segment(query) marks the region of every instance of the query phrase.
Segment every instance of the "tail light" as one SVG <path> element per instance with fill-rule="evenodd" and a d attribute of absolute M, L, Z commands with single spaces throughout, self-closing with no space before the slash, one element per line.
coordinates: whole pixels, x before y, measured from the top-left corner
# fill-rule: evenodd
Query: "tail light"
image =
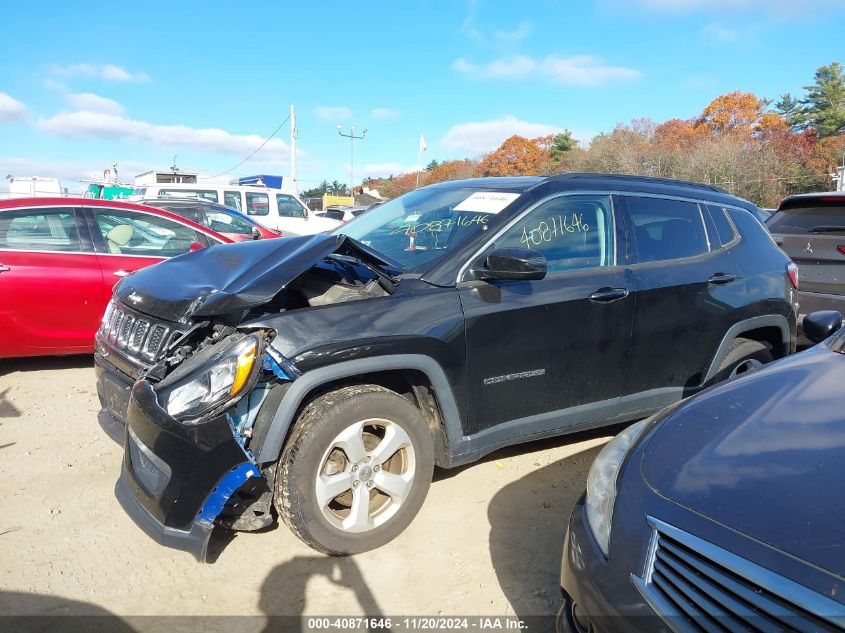
<path fill-rule="evenodd" d="M 799 287 L 798 268 L 795 263 L 790 262 L 787 266 L 787 273 L 791 282 L 796 291 Z"/>
<path fill-rule="evenodd" d="M 845 245 L 838 245 L 837 248 L 840 253 L 845 254 Z"/>

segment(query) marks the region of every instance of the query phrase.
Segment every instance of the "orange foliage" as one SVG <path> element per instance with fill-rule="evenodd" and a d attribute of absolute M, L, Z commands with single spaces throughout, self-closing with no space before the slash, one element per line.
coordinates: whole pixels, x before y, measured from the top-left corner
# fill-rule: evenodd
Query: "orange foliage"
<path fill-rule="evenodd" d="M 538 145 L 523 137 L 515 135 L 507 139 L 499 148 L 487 155 L 477 169 L 477 173 L 482 176 L 534 175 L 538 175 L 546 171 L 548 160 L 548 152 L 544 152 Z"/>
<path fill-rule="evenodd" d="M 459 160 L 445 161 L 427 172 L 421 179 L 421 183 L 430 184 L 444 181 L 467 178 L 472 176 L 478 164 L 474 161 L 469 159 Z"/>
<path fill-rule="evenodd" d="M 752 93 L 735 91 L 716 98 L 707 105 L 696 121 L 696 126 L 709 128 L 712 133 L 719 134 L 734 132 L 752 132 L 763 115 L 764 103 Z"/>
<path fill-rule="evenodd" d="M 701 136 L 699 130 L 689 122 L 679 119 L 671 119 L 655 127 L 654 135 L 654 141 L 659 147 L 670 150 L 679 149 L 687 149 Z"/>

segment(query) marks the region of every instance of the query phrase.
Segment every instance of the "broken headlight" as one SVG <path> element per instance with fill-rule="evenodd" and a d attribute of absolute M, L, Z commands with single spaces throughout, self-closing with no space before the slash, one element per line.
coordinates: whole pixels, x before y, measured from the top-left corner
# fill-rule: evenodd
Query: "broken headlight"
<path fill-rule="evenodd" d="M 256 336 L 247 336 L 222 350 L 211 360 L 193 370 L 190 374 L 169 388 L 161 397 L 169 414 L 187 424 L 197 423 L 196 419 L 222 403 L 238 395 L 247 383 L 255 366 L 260 342 Z"/>

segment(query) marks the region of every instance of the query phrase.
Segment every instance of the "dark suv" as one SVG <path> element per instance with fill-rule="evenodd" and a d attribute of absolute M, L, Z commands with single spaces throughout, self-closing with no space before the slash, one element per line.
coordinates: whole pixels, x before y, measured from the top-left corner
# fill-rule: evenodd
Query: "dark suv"
<path fill-rule="evenodd" d="M 804 315 L 815 311 L 831 309 L 845 313 L 845 192 L 795 194 L 784 199 L 776 212 L 766 223 L 775 240 L 798 266 L 800 277 L 800 322 Z"/>
<path fill-rule="evenodd" d="M 417 513 L 426 495 L 433 468 L 466 464 L 502 446 L 646 416 L 708 385 L 794 352 L 797 302 L 793 266 L 753 214 L 755 206 L 711 186 L 636 177 L 571 174 L 552 177 L 495 178 L 438 183 L 392 200 L 331 233 L 206 248 L 130 275 L 118 285 L 97 337 L 96 365 L 103 426 L 125 443 L 125 460 L 115 492 L 127 513 L 160 543 L 190 551 L 202 561 L 212 526 L 257 530 L 272 522 L 272 507 L 302 540 L 324 553 L 353 553 L 377 547 L 398 535 Z"/>

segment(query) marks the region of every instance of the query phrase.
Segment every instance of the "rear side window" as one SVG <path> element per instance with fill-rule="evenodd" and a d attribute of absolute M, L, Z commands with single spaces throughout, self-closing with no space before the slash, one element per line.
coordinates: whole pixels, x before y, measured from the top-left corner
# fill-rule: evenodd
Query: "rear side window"
<path fill-rule="evenodd" d="M 711 205 L 707 205 L 716 230 L 717 236 L 721 245 L 724 246 L 732 242 L 737 236 L 733 226 L 728 217 L 727 208 Z"/>
<path fill-rule="evenodd" d="M 772 233 L 787 234 L 832 234 L 845 235 L 845 197 L 833 197 L 786 201 L 781 207 L 767 222 L 767 226 Z"/>
<path fill-rule="evenodd" d="M 277 194 L 276 197 L 279 216 L 283 217 L 304 218 L 307 214 L 305 209 L 296 199 L 291 196 L 283 194 Z"/>
<path fill-rule="evenodd" d="M 234 191 L 224 191 L 224 205 L 226 206 L 242 212 L 243 208 L 240 192 Z"/>
<path fill-rule="evenodd" d="M 690 257 L 708 252 L 707 240 L 701 213 L 696 203 L 659 198 L 639 197 L 628 197 L 627 202 L 630 216 L 634 229 L 639 262 L 665 261 Z"/>
<path fill-rule="evenodd" d="M 246 211 L 248 215 L 264 216 L 269 215 L 269 196 L 265 193 L 248 193 L 245 194 L 246 200 Z"/>
<path fill-rule="evenodd" d="M 78 252 L 82 250 L 74 210 L 65 208 L 48 209 L 35 209 L 0 213 L 0 248 L 9 250 Z"/>

